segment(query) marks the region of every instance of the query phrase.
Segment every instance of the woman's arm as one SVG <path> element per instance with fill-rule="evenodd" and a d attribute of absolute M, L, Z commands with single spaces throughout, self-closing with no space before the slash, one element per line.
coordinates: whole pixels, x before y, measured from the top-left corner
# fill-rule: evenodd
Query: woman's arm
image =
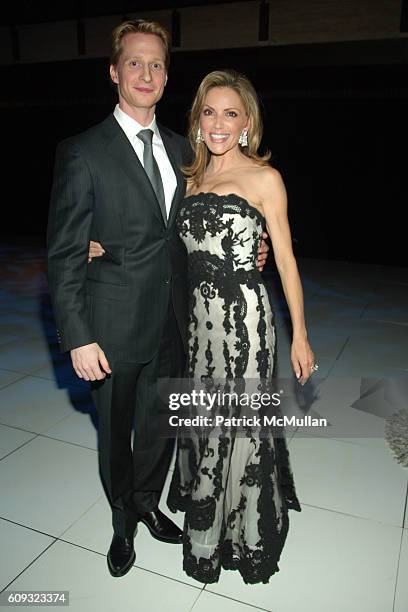
<path fill-rule="evenodd" d="M 268 232 L 271 239 L 276 265 L 279 273 L 290 313 L 293 331 L 291 358 L 294 371 L 300 383 L 304 384 L 313 372 L 314 355 L 308 342 L 304 313 L 304 304 L 303 291 L 296 261 L 293 253 L 291 235 L 287 213 L 287 196 L 285 187 L 280 174 L 276 169 L 269 167 L 262 171 L 262 179 L 259 184 L 260 194 Z"/>

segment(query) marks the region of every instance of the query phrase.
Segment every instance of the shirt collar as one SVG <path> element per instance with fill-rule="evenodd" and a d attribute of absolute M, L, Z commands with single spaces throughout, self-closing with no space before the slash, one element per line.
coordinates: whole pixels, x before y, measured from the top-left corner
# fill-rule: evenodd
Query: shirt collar
<path fill-rule="evenodd" d="M 114 115 L 116 119 L 128 138 L 132 141 L 139 132 L 144 129 L 151 129 L 153 132 L 153 140 L 157 139 L 161 140 L 159 131 L 157 125 L 155 114 L 152 121 L 148 126 L 143 126 L 119 107 L 119 104 L 116 104 L 114 111 Z"/>

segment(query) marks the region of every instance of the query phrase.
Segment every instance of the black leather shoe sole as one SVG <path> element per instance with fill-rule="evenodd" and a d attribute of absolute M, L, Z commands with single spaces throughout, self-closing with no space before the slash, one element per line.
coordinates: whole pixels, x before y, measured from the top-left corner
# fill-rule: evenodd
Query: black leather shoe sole
<path fill-rule="evenodd" d="M 108 553 L 107 560 L 108 567 L 110 574 L 114 577 L 121 577 L 125 575 L 130 570 L 132 566 L 135 561 L 136 557 L 135 551 L 133 551 L 133 553 L 127 563 L 122 567 L 118 570 L 112 567 L 109 556 L 109 554 Z"/>
<path fill-rule="evenodd" d="M 161 541 L 165 543 L 177 544 L 181 544 L 182 542 L 182 534 L 179 535 L 181 536 L 172 537 L 161 535 L 152 529 L 149 523 L 149 522 L 142 518 L 139 519 L 140 523 L 141 522 L 149 529 L 150 533 L 156 540 Z"/>

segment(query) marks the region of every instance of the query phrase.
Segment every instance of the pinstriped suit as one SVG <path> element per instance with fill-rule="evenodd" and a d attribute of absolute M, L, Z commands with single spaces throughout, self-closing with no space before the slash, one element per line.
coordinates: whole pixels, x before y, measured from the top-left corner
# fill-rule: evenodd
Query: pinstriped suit
<path fill-rule="evenodd" d="M 179 204 L 185 194 L 185 183 L 179 167 L 189 162 L 191 153 L 184 138 L 159 125 L 160 134 L 177 178 L 177 186 L 166 228 L 161 215 L 160 206 L 147 176 L 126 135 L 111 114 L 105 121 L 81 134 L 63 141 L 57 149 L 48 227 L 48 276 L 61 350 L 65 351 L 94 342 L 98 343 L 104 351 L 112 370 L 111 377 L 93 384 L 93 394 L 99 417 L 99 442 L 101 475 L 113 512 L 113 526 L 118 535 L 132 532 L 138 511 L 152 510 L 156 507 L 171 457 L 173 441 L 158 439 L 155 434 L 154 412 L 158 406 L 153 384 L 156 377 L 181 375 L 187 346 L 186 334 L 187 316 L 187 266 L 185 248 L 175 232 L 175 220 Z M 89 239 L 101 242 L 107 254 L 86 264 Z M 135 413 L 135 440 L 132 453 L 129 442 L 132 419 Z"/>

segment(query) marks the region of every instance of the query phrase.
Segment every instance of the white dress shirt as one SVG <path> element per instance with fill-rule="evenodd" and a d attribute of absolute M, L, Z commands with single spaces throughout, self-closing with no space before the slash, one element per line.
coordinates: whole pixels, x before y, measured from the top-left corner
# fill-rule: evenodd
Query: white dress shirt
<path fill-rule="evenodd" d="M 144 143 L 136 136 L 141 130 L 150 129 L 153 131 L 152 145 L 153 149 L 153 153 L 160 171 L 164 190 L 166 210 L 168 219 L 172 201 L 177 187 L 177 179 L 175 173 L 168 157 L 157 125 L 155 115 L 150 125 L 144 127 L 140 124 L 121 109 L 117 103 L 113 115 L 125 133 L 143 166 L 143 161 Z"/>

